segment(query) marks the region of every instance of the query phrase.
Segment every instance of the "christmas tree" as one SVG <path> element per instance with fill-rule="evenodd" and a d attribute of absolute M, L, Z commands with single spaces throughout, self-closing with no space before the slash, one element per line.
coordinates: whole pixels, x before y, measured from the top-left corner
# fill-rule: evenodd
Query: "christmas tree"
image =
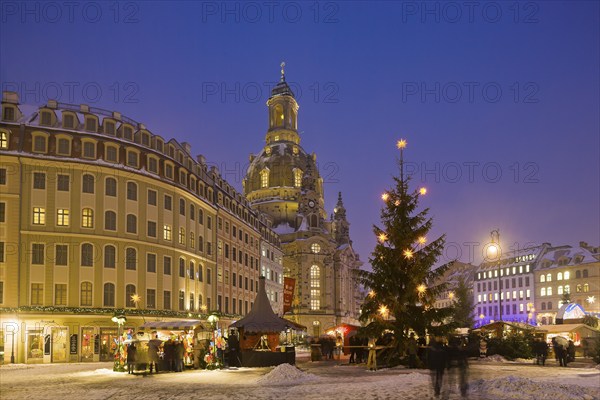
<path fill-rule="evenodd" d="M 400 177 L 394 177 L 395 187 L 383 193 L 381 197 L 384 202 L 381 212 L 381 227 L 374 225 L 374 232 L 378 240 L 370 261 L 372 271 L 361 270 L 359 274 L 360 280 L 369 292 L 364 301 L 361 312 L 361 322 L 367 323 L 366 334 L 378 336 L 387 331 L 391 350 L 385 352 L 388 364 L 397 364 L 404 353 L 405 344 L 412 330 L 421 338 L 428 334 L 440 335 L 445 333 L 452 327 L 445 323 L 452 314 L 452 308 L 433 308 L 436 296 L 445 289 L 445 283 L 436 283 L 449 267 L 445 265 L 434 269 L 434 265 L 442 253 L 445 241 L 444 236 L 428 242 L 427 235 L 432 226 L 432 220 L 427 216 L 429 209 L 417 210 L 420 197 L 428 193 L 425 188 L 410 191 L 409 186 L 410 178 L 405 178 L 403 168 L 403 152 L 406 146 L 406 140 L 400 140 L 397 144 L 400 154 L 399 165 Z"/>

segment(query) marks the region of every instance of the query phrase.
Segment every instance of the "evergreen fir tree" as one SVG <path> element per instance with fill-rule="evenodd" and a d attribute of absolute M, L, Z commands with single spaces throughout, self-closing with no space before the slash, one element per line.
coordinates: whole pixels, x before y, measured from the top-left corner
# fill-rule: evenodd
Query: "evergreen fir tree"
<path fill-rule="evenodd" d="M 427 241 L 427 235 L 432 226 L 432 220 L 427 216 L 429 209 L 417 210 L 419 198 L 426 193 L 426 189 L 409 190 L 409 179 L 404 177 L 402 152 L 407 143 L 402 139 L 397 145 L 400 150 L 400 158 L 399 163 L 400 177 L 394 177 L 395 187 L 380 196 L 385 203 L 381 211 L 381 227 L 374 226 L 374 232 L 378 240 L 370 261 L 372 271 L 360 270 L 359 275 L 360 281 L 369 292 L 364 301 L 361 311 L 361 322 L 368 323 L 367 334 L 378 336 L 385 331 L 391 332 L 391 341 L 392 351 L 387 352 L 387 362 L 394 364 L 398 362 L 404 351 L 406 341 L 411 330 L 422 336 L 429 334 L 446 334 L 451 326 L 445 323 L 452 314 L 452 307 L 437 309 L 433 307 L 437 295 L 445 289 L 445 283 L 435 284 L 436 280 L 444 274 L 448 265 L 432 269 L 442 253 L 445 241 L 444 235 L 432 241 Z"/>
<path fill-rule="evenodd" d="M 458 281 L 457 285 L 454 291 L 454 297 L 455 301 L 453 315 L 453 320 L 456 327 L 465 328 L 472 328 L 475 322 L 473 314 L 474 309 L 473 296 L 470 289 L 463 278 L 461 277 Z"/>

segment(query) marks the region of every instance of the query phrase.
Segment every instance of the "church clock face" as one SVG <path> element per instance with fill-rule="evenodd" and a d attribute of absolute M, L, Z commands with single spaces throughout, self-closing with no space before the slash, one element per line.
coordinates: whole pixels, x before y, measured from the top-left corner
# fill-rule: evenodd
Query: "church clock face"
<path fill-rule="evenodd" d="M 308 204 L 310 208 L 314 208 L 315 204 L 316 203 L 312 200 L 311 199 L 308 203 Z"/>

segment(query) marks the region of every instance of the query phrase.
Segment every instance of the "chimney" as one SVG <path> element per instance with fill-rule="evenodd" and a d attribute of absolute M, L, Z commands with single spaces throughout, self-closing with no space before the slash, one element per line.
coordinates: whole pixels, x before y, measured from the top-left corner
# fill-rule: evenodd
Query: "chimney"
<path fill-rule="evenodd" d="M 181 142 L 182 146 L 187 153 L 187 154 L 191 156 L 191 146 L 190 144 L 186 142 Z"/>
<path fill-rule="evenodd" d="M 85 104 L 81 104 L 80 107 L 80 111 L 83 113 L 88 113 L 89 111 L 89 106 Z"/>
<path fill-rule="evenodd" d="M 204 156 L 200 154 L 196 156 L 196 159 L 198 163 L 204 165 L 206 162 L 206 160 Z"/>
<path fill-rule="evenodd" d="M 114 111 L 112 114 L 113 118 L 118 121 L 120 121 L 122 116 L 120 112 L 118 112 Z"/>
<path fill-rule="evenodd" d="M 52 109 L 56 109 L 58 108 L 58 104 L 56 100 L 48 100 L 47 107 Z"/>
<path fill-rule="evenodd" d="M 19 104 L 19 96 L 17 92 L 8 91 L 4 91 L 3 93 L 2 100 L 3 103 Z"/>

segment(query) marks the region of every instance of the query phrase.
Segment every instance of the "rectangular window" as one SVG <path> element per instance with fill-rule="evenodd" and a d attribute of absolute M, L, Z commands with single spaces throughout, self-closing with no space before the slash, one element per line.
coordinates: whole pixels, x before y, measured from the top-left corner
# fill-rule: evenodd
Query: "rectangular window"
<path fill-rule="evenodd" d="M 39 172 L 34 172 L 33 177 L 33 188 L 36 189 L 45 189 L 46 175 L 45 173 Z"/>
<path fill-rule="evenodd" d="M 152 309 L 156 308 L 155 303 L 156 292 L 155 289 L 147 289 L 146 302 L 146 307 Z"/>
<path fill-rule="evenodd" d="M 207 284 L 211 285 L 211 269 L 209 268 L 207 268 L 206 273 Z"/>
<path fill-rule="evenodd" d="M 105 121 L 104 124 L 104 133 L 107 134 L 115 136 L 115 123 L 111 121 Z"/>
<path fill-rule="evenodd" d="M 6 106 L 8 107 L 4 107 L 3 112 L 3 119 L 7 121 L 13 121 L 14 119 L 14 108 L 10 107 Z"/>
<path fill-rule="evenodd" d="M 106 146 L 105 154 L 106 158 L 107 161 L 112 162 L 118 162 L 118 155 L 117 148 L 113 146 Z"/>
<path fill-rule="evenodd" d="M 5 261 L 5 246 L 4 242 L 0 242 L 0 263 L 6 262 Z"/>
<path fill-rule="evenodd" d="M 68 264 L 68 246 L 66 245 L 56 245 L 55 248 L 55 265 L 60 266 L 67 266 Z"/>
<path fill-rule="evenodd" d="M 63 127 L 66 128 L 70 129 L 74 128 L 74 116 L 70 114 L 65 114 L 63 117 Z"/>
<path fill-rule="evenodd" d="M 185 308 L 185 292 L 182 290 L 179 291 L 178 305 L 179 311 L 183 311 Z"/>
<path fill-rule="evenodd" d="M 33 210 L 33 224 L 36 225 L 45 225 L 45 208 L 39 207 L 34 207 Z"/>
<path fill-rule="evenodd" d="M 127 165 L 134 167 L 137 167 L 138 165 L 138 155 L 136 152 L 130 151 L 128 152 L 127 153 Z"/>
<path fill-rule="evenodd" d="M 32 283 L 31 286 L 31 305 L 43 305 L 43 284 L 39 283 Z"/>
<path fill-rule="evenodd" d="M 166 290 L 163 293 L 163 308 L 166 310 L 170 310 L 171 308 L 171 292 Z"/>
<path fill-rule="evenodd" d="M 171 275 L 171 257 L 167 256 L 164 256 L 163 259 L 163 274 L 166 275 Z"/>
<path fill-rule="evenodd" d="M 69 226 L 69 210 L 67 209 L 58 209 L 57 212 L 57 225 L 60 226 Z"/>
<path fill-rule="evenodd" d="M 34 264 L 39 265 L 43 265 L 44 263 L 44 245 L 41 243 L 33 243 L 31 246 L 31 263 Z"/>
<path fill-rule="evenodd" d="M 156 238 L 157 233 L 156 230 L 157 229 L 156 222 L 152 221 L 148 221 L 147 224 L 147 236 Z"/>
<path fill-rule="evenodd" d="M 3 282 L 0 281 L 0 304 L 4 303 L 3 298 Z"/>
<path fill-rule="evenodd" d="M 165 176 L 170 179 L 173 179 L 173 166 L 169 164 L 165 164 L 165 170 L 164 168 L 165 174 Z"/>
<path fill-rule="evenodd" d="M 46 151 L 46 137 L 42 136 L 35 136 L 34 139 L 34 143 L 33 150 L 34 152 L 38 152 L 45 153 Z"/>
<path fill-rule="evenodd" d="M 0 204 L 0 222 L 6 222 L 6 203 L 2 202 Z"/>
<path fill-rule="evenodd" d="M 70 155 L 70 140 L 69 140 L 65 138 L 61 138 L 56 142 L 58 143 L 57 148 L 57 153 L 63 155 Z"/>
<path fill-rule="evenodd" d="M 148 192 L 148 205 L 151 205 L 156 206 L 157 204 L 157 193 L 155 190 L 149 189 Z"/>
<path fill-rule="evenodd" d="M 84 142 L 83 145 L 83 157 L 88 158 L 95 158 L 96 150 L 96 144 L 93 142 Z"/>
<path fill-rule="evenodd" d="M 67 285 L 65 284 L 55 284 L 55 293 L 54 304 L 57 306 L 65 306 L 67 303 Z"/>
<path fill-rule="evenodd" d="M 88 131 L 92 132 L 96 132 L 97 130 L 96 118 L 86 118 L 85 123 L 85 129 Z"/>
<path fill-rule="evenodd" d="M 147 272 L 155 273 L 156 271 L 156 255 L 154 254 L 147 254 Z"/>
<path fill-rule="evenodd" d="M 149 158 L 148 166 L 148 170 L 153 173 L 158 173 L 158 163 L 157 159 L 153 158 Z"/>
<path fill-rule="evenodd" d="M 173 240 L 172 239 L 172 228 L 170 225 L 166 224 L 163 227 L 163 239 L 169 241 Z"/>
<path fill-rule="evenodd" d="M 165 195 L 164 198 L 164 208 L 167 210 L 172 210 L 172 197 L 168 195 Z"/>
<path fill-rule="evenodd" d="M 70 176 L 68 175 L 64 175 L 61 174 L 57 175 L 57 191 L 69 191 L 70 189 Z"/>
<path fill-rule="evenodd" d="M 6 168 L 0 168 L 0 185 L 6 185 L 7 179 L 7 172 Z"/>

